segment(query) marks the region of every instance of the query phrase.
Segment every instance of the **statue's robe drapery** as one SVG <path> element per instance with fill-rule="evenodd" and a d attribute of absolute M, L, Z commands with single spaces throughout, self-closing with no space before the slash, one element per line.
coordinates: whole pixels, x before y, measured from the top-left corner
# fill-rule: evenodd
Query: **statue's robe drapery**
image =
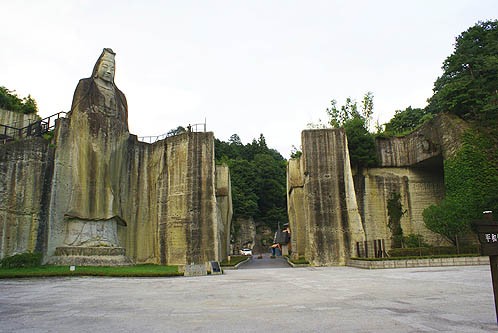
<path fill-rule="evenodd" d="M 127 225 L 124 220 L 120 203 L 120 188 L 126 156 L 126 143 L 129 137 L 127 118 L 127 104 L 125 96 L 113 83 L 108 86 L 99 85 L 93 77 L 80 80 L 74 94 L 71 110 L 69 116 L 69 140 L 67 144 L 72 146 L 70 150 L 71 180 L 73 189 L 70 195 L 68 209 L 65 213 L 64 219 L 67 225 L 64 244 L 72 246 L 118 246 L 117 225 Z"/>

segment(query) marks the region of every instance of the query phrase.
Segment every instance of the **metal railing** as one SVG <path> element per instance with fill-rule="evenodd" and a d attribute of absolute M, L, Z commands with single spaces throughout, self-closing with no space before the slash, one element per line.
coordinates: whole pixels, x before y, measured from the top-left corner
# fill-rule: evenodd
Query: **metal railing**
<path fill-rule="evenodd" d="M 179 126 L 176 130 L 172 130 L 167 133 L 155 136 L 144 136 L 138 137 L 138 140 L 144 142 L 149 143 L 153 143 L 162 140 L 166 138 L 171 137 L 185 133 L 190 132 L 206 132 L 206 122 L 203 123 L 191 124 L 185 127 Z"/>
<path fill-rule="evenodd" d="M 60 112 L 45 118 L 36 121 L 27 125 L 27 126 L 20 128 L 13 127 L 8 125 L 0 124 L 0 142 L 4 143 L 15 140 L 23 139 L 23 138 L 40 136 L 55 129 L 56 120 L 60 118 L 64 118 L 68 112 Z"/>

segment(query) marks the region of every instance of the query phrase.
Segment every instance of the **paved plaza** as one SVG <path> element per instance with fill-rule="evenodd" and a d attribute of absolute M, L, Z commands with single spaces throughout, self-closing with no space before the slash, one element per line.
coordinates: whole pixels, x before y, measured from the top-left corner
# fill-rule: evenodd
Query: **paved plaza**
<path fill-rule="evenodd" d="M 231 270 L 220 276 L 161 278 L 97 278 L 91 277 L 0 280 L 0 332 L 7 332 L 474 332 L 497 332 L 489 266 L 458 267 L 367 270 L 348 267 L 307 268 L 271 268 Z"/>

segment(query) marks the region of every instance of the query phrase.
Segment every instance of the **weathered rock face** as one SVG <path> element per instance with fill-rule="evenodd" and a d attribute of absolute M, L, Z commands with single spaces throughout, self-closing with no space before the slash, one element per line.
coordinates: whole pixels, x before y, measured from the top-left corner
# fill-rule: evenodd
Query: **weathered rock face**
<path fill-rule="evenodd" d="M 239 254 L 239 250 L 243 248 L 253 248 L 255 244 L 256 230 L 256 224 L 253 218 L 247 218 L 237 217 L 233 222 L 235 231 L 233 235 L 233 243 L 232 254 Z"/>
<path fill-rule="evenodd" d="M 48 142 L 40 137 L 24 142 L 13 142 L 0 146 L 0 258 L 16 253 L 31 251 L 43 252 L 46 247 L 47 214 L 50 195 L 50 181 L 53 169 L 53 148 L 49 147 Z"/>
<path fill-rule="evenodd" d="M 33 140 L 1 146 L 1 202 L 5 204 L 0 212 L 4 218 L 0 222 L 8 234 L 16 232 L 8 242 L 0 239 L 3 256 L 34 249 L 43 251 L 45 260 L 57 264 L 124 264 L 128 262 L 124 255 L 139 263 L 155 263 L 183 265 L 223 259 L 226 255 L 232 212 L 228 169 L 221 167 L 217 170 L 214 161 L 214 133 L 188 132 L 150 144 L 142 142 L 128 132 L 126 99 L 113 82 L 113 52 L 105 49 L 96 65 L 91 78 L 81 80 L 76 89 L 71 110 L 67 118 L 58 120 L 54 141 L 55 149 L 49 147 L 48 142 L 42 140 L 41 147 L 31 147 Z M 34 197 L 21 201 L 15 196 L 16 189 L 27 192 Z M 30 224 L 26 218 L 20 223 L 21 216 L 30 215 L 34 222 Z M 25 179 L 21 177 L 20 169 L 24 170 Z M 28 182 L 34 176 L 36 180 Z"/>
<path fill-rule="evenodd" d="M 391 244 L 392 234 L 388 227 L 388 217 L 387 204 L 393 193 L 400 194 L 402 207 L 406 212 L 400 220 L 404 235 L 415 234 L 423 235 L 425 241 L 437 245 L 445 244 L 445 240 L 425 228 L 422 213 L 425 208 L 440 201 L 444 196 L 443 160 L 451 156 L 459 149 L 461 136 L 467 128 L 466 124 L 458 118 L 442 114 L 405 138 L 378 139 L 376 143 L 381 167 L 362 170 L 360 174 L 351 174 L 346 140 L 342 131 L 333 129 L 303 131 L 302 136 L 303 155 L 300 159 L 290 160 L 288 166 L 288 209 L 294 255 L 304 256 L 316 265 L 344 264 L 344 258 L 358 254 L 358 250 L 363 247 L 362 240 L 368 241 L 383 240 L 388 250 Z M 367 250 L 371 256 L 372 247 Z"/>
<path fill-rule="evenodd" d="M 433 244 L 441 245 L 445 243 L 441 237 L 428 230 L 424 224 L 422 214 L 423 210 L 432 204 L 439 202 L 444 196 L 444 186 L 442 170 L 442 165 L 440 170 L 413 168 L 375 168 L 364 170 L 362 174 L 355 177 L 357 188 L 357 195 L 367 240 L 381 239 L 385 241 L 386 249 L 390 249 L 392 235 L 388 225 L 388 219 L 387 204 L 393 193 L 400 194 L 402 207 L 406 212 L 401 219 L 401 225 L 404 235 L 415 234 L 423 235 L 425 241 Z"/>
<path fill-rule="evenodd" d="M 447 114 L 442 114 L 427 123 L 416 131 L 404 137 L 395 137 L 383 139 L 380 138 L 376 140 L 377 154 L 379 156 L 380 166 L 385 167 L 401 167 L 412 166 L 422 162 L 430 161 L 434 158 L 441 158 L 445 159 L 451 156 L 457 151 L 460 146 L 460 141 L 459 139 L 468 126 L 465 122 L 456 116 Z"/>
<path fill-rule="evenodd" d="M 30 124 L 40 120 L 39 116 L 35 114 L 25 114 L 18 112 L 14 112 L 6 110 L 0 108 L 0 124 L 10 126 L 16 128 L 22 128 L 27 126 Z"/>
<path fill-rule="evenodd" d="M 230 253 L 230 236 L 231 224 L 233 213 L 232 205 L 231 186 L 230 174 L 228 166 L 224 165 L 216 165 L 216 197 L 219 226 L 219 231 L 220 247 L 219 251 L 222 258 L 227 257 Z"/>
<path fill-rule="evenodd" d="M 288 213 L 289 225 L 292 232 L 291 240 L 292 255 L 295 259 L 306 256 L 305 249 L 309 249 L 307 233 L 307 226 L 305 212 L 305 197 L 304 190 L 305 178 L 302 165 L 303 161 L 302 159 L 292 159 L 288 161 L 287 170 L 287 191 Z"/>
<path fill-rule="evenodd" d="M 343 130 L 307 130 L 302 132 L 302 144 L 303 148 L 302 163 L 302 169 L 304 177 L 304 213 L 306 224 L 306 243 L 305 256 L 315 265 L 323 265 L 344 264 L 347 258 L 353 254 L 355 244 L 364 240 L 365 235 L 358 211 L 352 180 L 352 174 L 349 159 L 346 136 Z M 300 236 L 293 231 L 292 239 Z M 303 228 L 297 227 L 296 231 Z"/>

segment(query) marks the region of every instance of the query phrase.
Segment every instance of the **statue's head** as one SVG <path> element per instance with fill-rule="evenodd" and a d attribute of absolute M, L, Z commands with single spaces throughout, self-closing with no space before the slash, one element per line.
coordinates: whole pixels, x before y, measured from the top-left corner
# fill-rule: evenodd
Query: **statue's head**
<path fill-rule="evenodd" d="M 105 81 L 105 83 L 114 83 L 115 65 L 115 53 L 109 48 L 104 48 L 102 53 L 96 63 L 93 70 L 92 77 L 98 81 L 99 80 Z"/>

